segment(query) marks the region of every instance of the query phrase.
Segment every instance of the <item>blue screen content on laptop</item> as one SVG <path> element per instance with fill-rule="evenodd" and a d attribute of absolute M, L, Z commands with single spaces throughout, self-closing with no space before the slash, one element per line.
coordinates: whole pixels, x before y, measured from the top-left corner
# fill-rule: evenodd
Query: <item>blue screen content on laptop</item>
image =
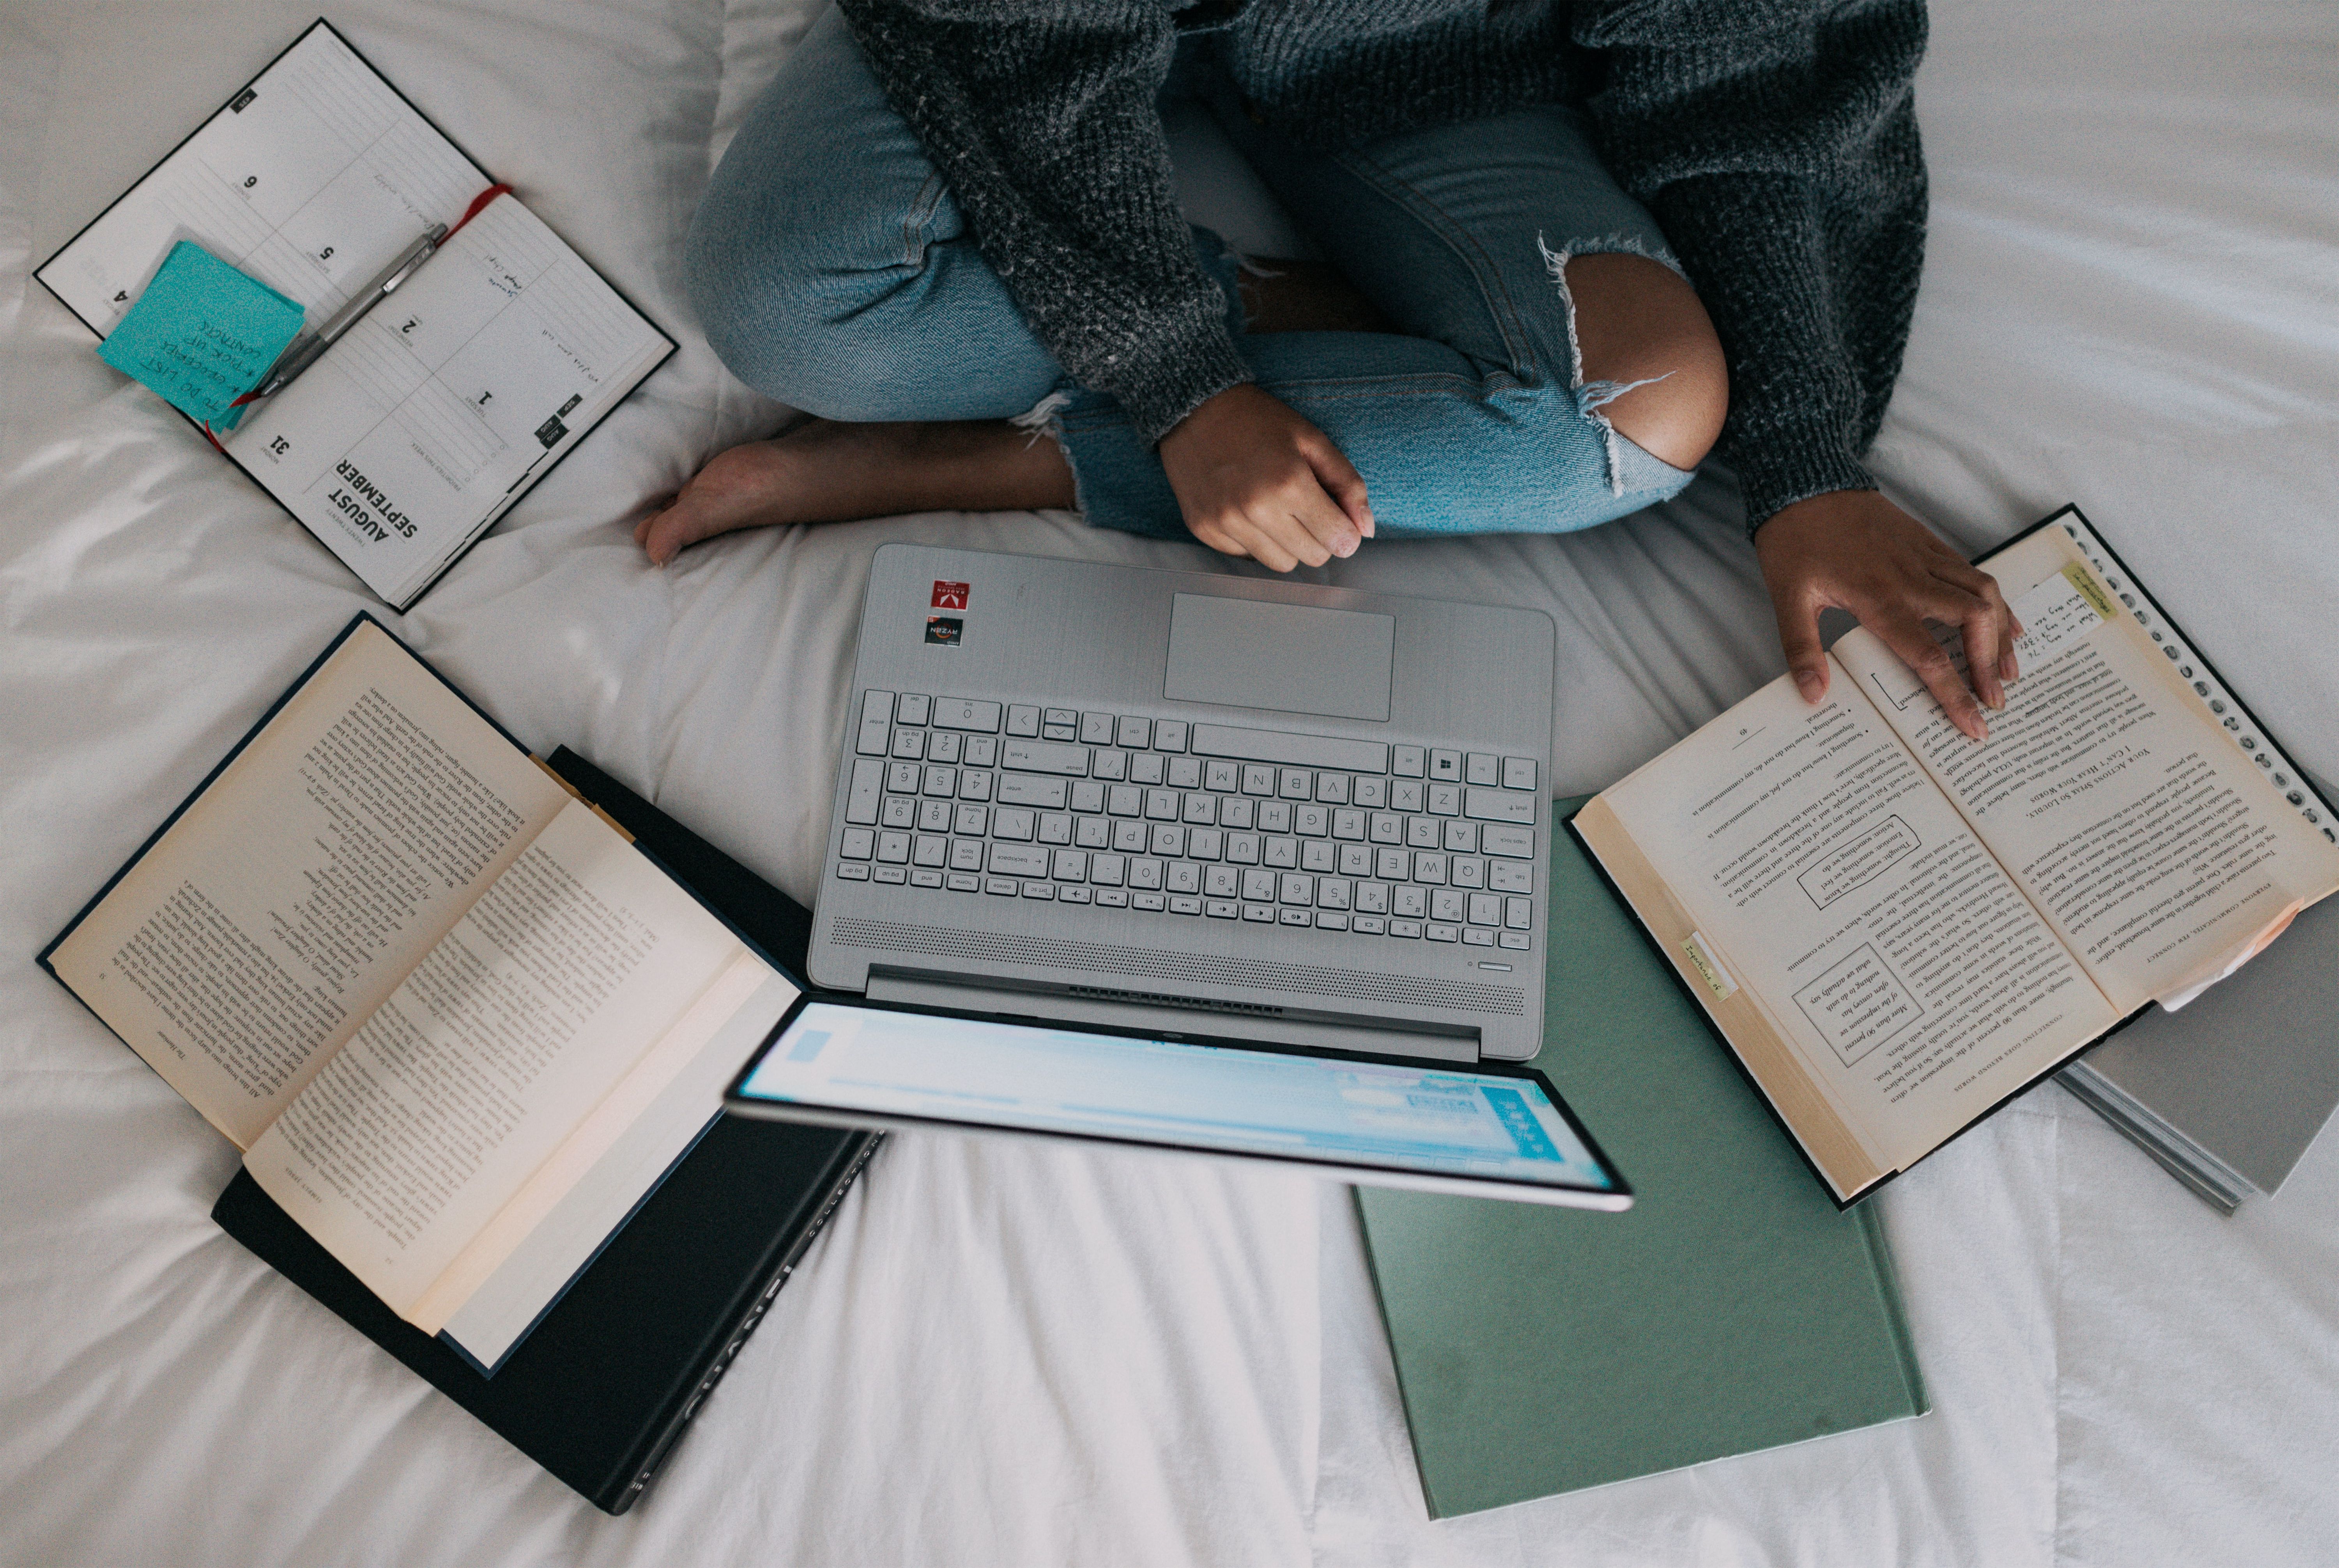
<path fill-rule="evenodd" d="M 1533 1079 L 1471 1070 L 1298 1055 L 809 1002 L 740 1086 L 738 1098 L 829 1110 L 976 1125 L 1605 1192 L 1619 1188 Z"/>

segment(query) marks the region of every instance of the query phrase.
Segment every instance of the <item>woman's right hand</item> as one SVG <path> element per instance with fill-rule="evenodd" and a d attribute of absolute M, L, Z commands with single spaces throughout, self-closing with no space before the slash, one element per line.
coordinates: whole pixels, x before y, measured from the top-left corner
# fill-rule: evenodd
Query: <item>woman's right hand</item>
<path fill-rule="evenodd" d="M 1252 384 L 1240 384 L 1219 392 L 1199 405 L 1164 437 L 1159 445 L 1160 457 L 1189 529 L 1200 542 L 1228 556 L 1253 558 L 1278 573 L 1350 556 L 1376 529 L 1363 478 L 1329 439 L 1289 406 Z"/>

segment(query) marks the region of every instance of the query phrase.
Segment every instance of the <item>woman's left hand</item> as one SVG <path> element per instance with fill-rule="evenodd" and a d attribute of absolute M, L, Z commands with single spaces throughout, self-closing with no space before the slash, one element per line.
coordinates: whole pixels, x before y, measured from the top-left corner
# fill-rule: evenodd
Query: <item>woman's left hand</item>
<path fill-rule="evenodd" d="M 1334 442 L 1297 410 L 1252 383 L 1227 388 L 1198 406 L 1160 440 L 1158 452 L 1188 527 L 1199 541 L 1222 554 L 1256 559 L 1274 572 L 1288 572 L 1301 565 L 1315 567 L 1353 554 L 1376 530 L 1364 480 Z"/>
<path fill-rule="evenodd" d="M 2004 707 L 2003 684 L 2018 675 L 2012 643 L 2022 632 L 1994 578 L 1970 565 L 1920 523 L 1878 492 L 1849 490 L 1814 496 L 1782 509 L 1762 524 L 1755 535 L 1756 551 L 1773 601 L 1788 665 L 1805 700 L 1817 703 L 1827 692 L 1830 666 L 1817 629 L 1820 611 L 1832 605 L 1849 611 L 1909 664 L 1959 729 L 1979 741 L 1988 735 L 1981 706 Z M 1927 618 L 1961 628 L 1972 690 L 1923 625 Z"/>

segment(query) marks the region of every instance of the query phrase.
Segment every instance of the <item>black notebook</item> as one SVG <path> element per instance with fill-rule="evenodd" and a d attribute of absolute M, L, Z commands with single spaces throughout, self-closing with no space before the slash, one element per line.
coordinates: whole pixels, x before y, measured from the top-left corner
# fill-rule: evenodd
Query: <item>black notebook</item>
<path fill-rule="evenodd" d="M 866 1144 L 833 1133 L 763 1146 L 781 1165 L 731 1176 L 757 1198 L 742 1208 L 696 1159 L 737 1141 L 720 1126 L 721 1091 L 801 992 L 766 942 L 802 956 L 808 917 L 670 826 L 648 843 L 522 746 L 370 616 L 358 616 L 43 953 L 38 961 L 244 1154 L 229 1226 L 402 1356 L 418 1344 L 497 1412 L 527 1410 L 540 1333 L 574 1342 L 577 1307 L 617 1313 L 573 1372 L 638 1386 L 630 1425 L 581 1427 L 574 1393 L 563 1392 L 547 1464 L 608 1507 L 640 1481 L 773 1280 L 839 1191 Z M 661 1231 L 607 1252 L 639 1216 L 691 1202 L 708 1206 L 683 1247 L 722 1231 L 711 1296 L 677 1317 L 672 1291 L 685 1266 L 655 1251 Z M 583 1433 L 613 1445 L 608 1473 L 575 1471 L 566 1455 Z M 676 1340 L 630 1370 L 652 1320 Z M 637 1286 L 606 1260 L 654 1248 Z M 671 841 L 709 886 L 702 892 L 659 853 Z"/>
<path fill-rule="evenodd" d="M 213 1218 L 232 1236 L 602 1510 L 622 1514 L 642 1493 L 874 1149 L 879 1135 L 725 1119 L 712 1125 L 489 1379 L 445 1343 L 402 1321 L 269 1198 L 247 1173 L 240 1173 L 218 1200 Z M 564 747 L 550 759 L 555 770 L 766 952 L 800 972 L 811 920 L 806 911 Z"/>
<path fill-rule="evenodd" d="M 484 1372 L 498 1368 L 607 1238 L 720 1113 L 723 1086 L 776 1026 L 801 991 L 787 971 L 607 814 L 597 811 L 371 617 L 360 616 L 44 952 L 39 961 L 239 1149 L 253 1181 L 402 1319 L 458 1346 Z"/>
<path fill-rule="evenodd" d="M 311 332 L 370 289 L 435 222 L 453 231 L 426 261 L 293 382 L 215 427 L 220 449 L 390 606 L 404 610 L 668 356 L 676 345 L 516 196 L 505 191 L 321 19 L 39 269 L 35 277 L 99 337 L 111 336 L 181 242 L 190 242 L 301 307 Z"/>

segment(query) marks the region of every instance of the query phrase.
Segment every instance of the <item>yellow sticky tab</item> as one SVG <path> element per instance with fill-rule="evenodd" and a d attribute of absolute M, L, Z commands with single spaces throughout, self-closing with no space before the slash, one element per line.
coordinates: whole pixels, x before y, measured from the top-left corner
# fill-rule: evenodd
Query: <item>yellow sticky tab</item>
<path fill-rule="evenodd" d="M 1738 985 L 1710 952 L 1701 932 L 1693 932 L 1683 942 L 1683 951 L 1692 966 L 1702 979 L 1716 1001 L 1725 1001 L 1736 991 Z"/>
<path fill-rule="evenodd" d="M 2112 600 L 2084 566 L 2077 562 L 2069 562 L 2062 569 L 2062 575 L 2098 614 L 2101 618 L 2108 620 L 2116 617 L 2117 612 Z"/>

